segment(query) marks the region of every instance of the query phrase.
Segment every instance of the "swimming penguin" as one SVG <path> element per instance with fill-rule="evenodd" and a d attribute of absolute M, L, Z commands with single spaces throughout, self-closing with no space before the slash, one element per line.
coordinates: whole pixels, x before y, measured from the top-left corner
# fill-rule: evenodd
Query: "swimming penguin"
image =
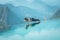
<path fill-rule="evenodd" d="M 26 25 L 26 29 L 28 29 L 29 26 L 34 27 L 32 26 L 36 26 L 35 25 L 40 23 L 40 20 L 38 19 L 33 18 L 29 18 L 25 17 L 24 20 L 25 21 L 30 23 Z M 32 23 L 33 22 L 35 23 Z"/>

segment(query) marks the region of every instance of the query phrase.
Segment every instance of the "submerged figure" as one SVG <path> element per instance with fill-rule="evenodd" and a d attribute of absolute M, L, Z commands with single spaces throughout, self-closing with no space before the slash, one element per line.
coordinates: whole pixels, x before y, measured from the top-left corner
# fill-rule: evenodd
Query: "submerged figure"
<path fill-rule="evenodd" d="M 36 26 L 35 25 L 40 23 L 40 20 L 38 19 L 33 18 L 29 18 L 25 17 L 24 20 L 25 21 L 29 23 L 26 25 L 26 29 L 28 29 L 29 26 L 34 27 L 32 26 Z M 33 22 L 35 23 L 32 23 Z"/>

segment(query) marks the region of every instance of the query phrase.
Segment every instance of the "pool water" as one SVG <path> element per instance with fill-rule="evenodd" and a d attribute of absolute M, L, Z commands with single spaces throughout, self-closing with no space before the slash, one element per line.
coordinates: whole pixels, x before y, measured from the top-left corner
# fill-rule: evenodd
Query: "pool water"
<path fill-rule="evenodd" d="M 13 26 L 10 30 L 0 34 L 0 40 L 38 40 L 36 39 L 41 40 L 45 40 L 43 39 L 48 40 L 60 40 L 60 26 L 59 22 L 60 24 L 60 19 L 56 19 L 52 20 L 49 20 L 43 21 L 42 20 L 40 24 L 33 26 L 35 27 L 29 27 L 26 31 L 25 26 L 27 24 L 23 24 L 13 25 Z M 17 26 L 16 27 L 16 28 L 13 27 Z"/>
<path fill-rule="evenodd" d="M 0 21 L 1 21 L 1 19 L 4 21 L 1 22 L 0 23 L 0 40 L 60 40 L 60 0 L 49 0 L 51 1 L 47 0 L 1 0 L 0 2 L 1 6 L 0 4 Z M 25 22 L 24 19 L 26 17 L 31 18 L 35 18 L 40 20 L 40 24 L 38 24 L 34 26 L 29 26 L 27 30 L 26 28 L 26 24 L 27 26 L 28 22 Z M 6 28 L 4 27 L 8 27 L 7 30 L 5 30 Z M 4 15 L 1 14 L 5 13 L 4 14 Z"/>

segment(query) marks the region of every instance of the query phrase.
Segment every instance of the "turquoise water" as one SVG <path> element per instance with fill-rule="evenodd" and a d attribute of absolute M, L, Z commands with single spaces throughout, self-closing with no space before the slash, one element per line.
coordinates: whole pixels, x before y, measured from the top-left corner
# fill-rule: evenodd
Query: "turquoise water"
<path fill-rule="evenodd" d="M 8 13 L 7 20 L 8 25 L 11 25 L 9 27 L 11 28 L 3 32 L 0 32 L 0 40 L 60 40 L 60 0 L 48 0 L 50 1 L 46 0 L 4 0 L 6 1 L 2 0 L 0 2 L 1 5 L 0 6 L 3 5 L 6 7 L 5 10 L 6 8 L 5 12 L 2 13 Z M 32 27 L 27 28 L 29 29 L 25 29 L 27 23 L 23 21 L 25 20 L 24 19 L 25 17 L 29 17 L 30 18 L 31 17 L 36 18 L 41 20 L 41 23 L 34 26 Z M 1 13 L 0 15 L 1 17 Z"/>
<path fill-rule="evenodd" d="M 41 40 L 60 40 L 60 26 L 59 22 L 60 24 L 60 19 L 56 19 L 54 20 L 42 21 L 42 22 L 34 27 L 30 27 L 30 28 L 26 30 L 25 28 L 25 24 L 18 25 L 14 25 L 15 28 L 15 26 L 18 27 L 14 29 L 13 31 L 13 29 L 9 30 L 11 31 L 5 32 L 4 33 L 0 35 L 0 39 L 3 40 L 38 40 L 36 39 Z"/>

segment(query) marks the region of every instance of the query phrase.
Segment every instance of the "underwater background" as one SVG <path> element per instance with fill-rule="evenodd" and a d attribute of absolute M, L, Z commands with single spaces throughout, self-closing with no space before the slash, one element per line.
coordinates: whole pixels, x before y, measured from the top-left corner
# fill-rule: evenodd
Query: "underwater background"
<path fill-rule="evenodd" d="M 0 40 L 60 40 L 60 0 L 0 0 L 0 19 L 1 17 L 1 9 L 2 7 L 5 11 L 2 12 L 6 14 L 5 15 L 8 17 L 3 20 L 6 20 L 7 19 L 6 23 L 8 24 L 6 25 L 10 25 L 8 30 L 1 31 L 0 29 Z M 30 17 L 40 19 L 40 24 L 38 24 L 32 27 L 30 27 L 26 30 L 25 28 L 26 24 L 26 22 L 24 22 L 24 18 L 26 17 Z"/>

